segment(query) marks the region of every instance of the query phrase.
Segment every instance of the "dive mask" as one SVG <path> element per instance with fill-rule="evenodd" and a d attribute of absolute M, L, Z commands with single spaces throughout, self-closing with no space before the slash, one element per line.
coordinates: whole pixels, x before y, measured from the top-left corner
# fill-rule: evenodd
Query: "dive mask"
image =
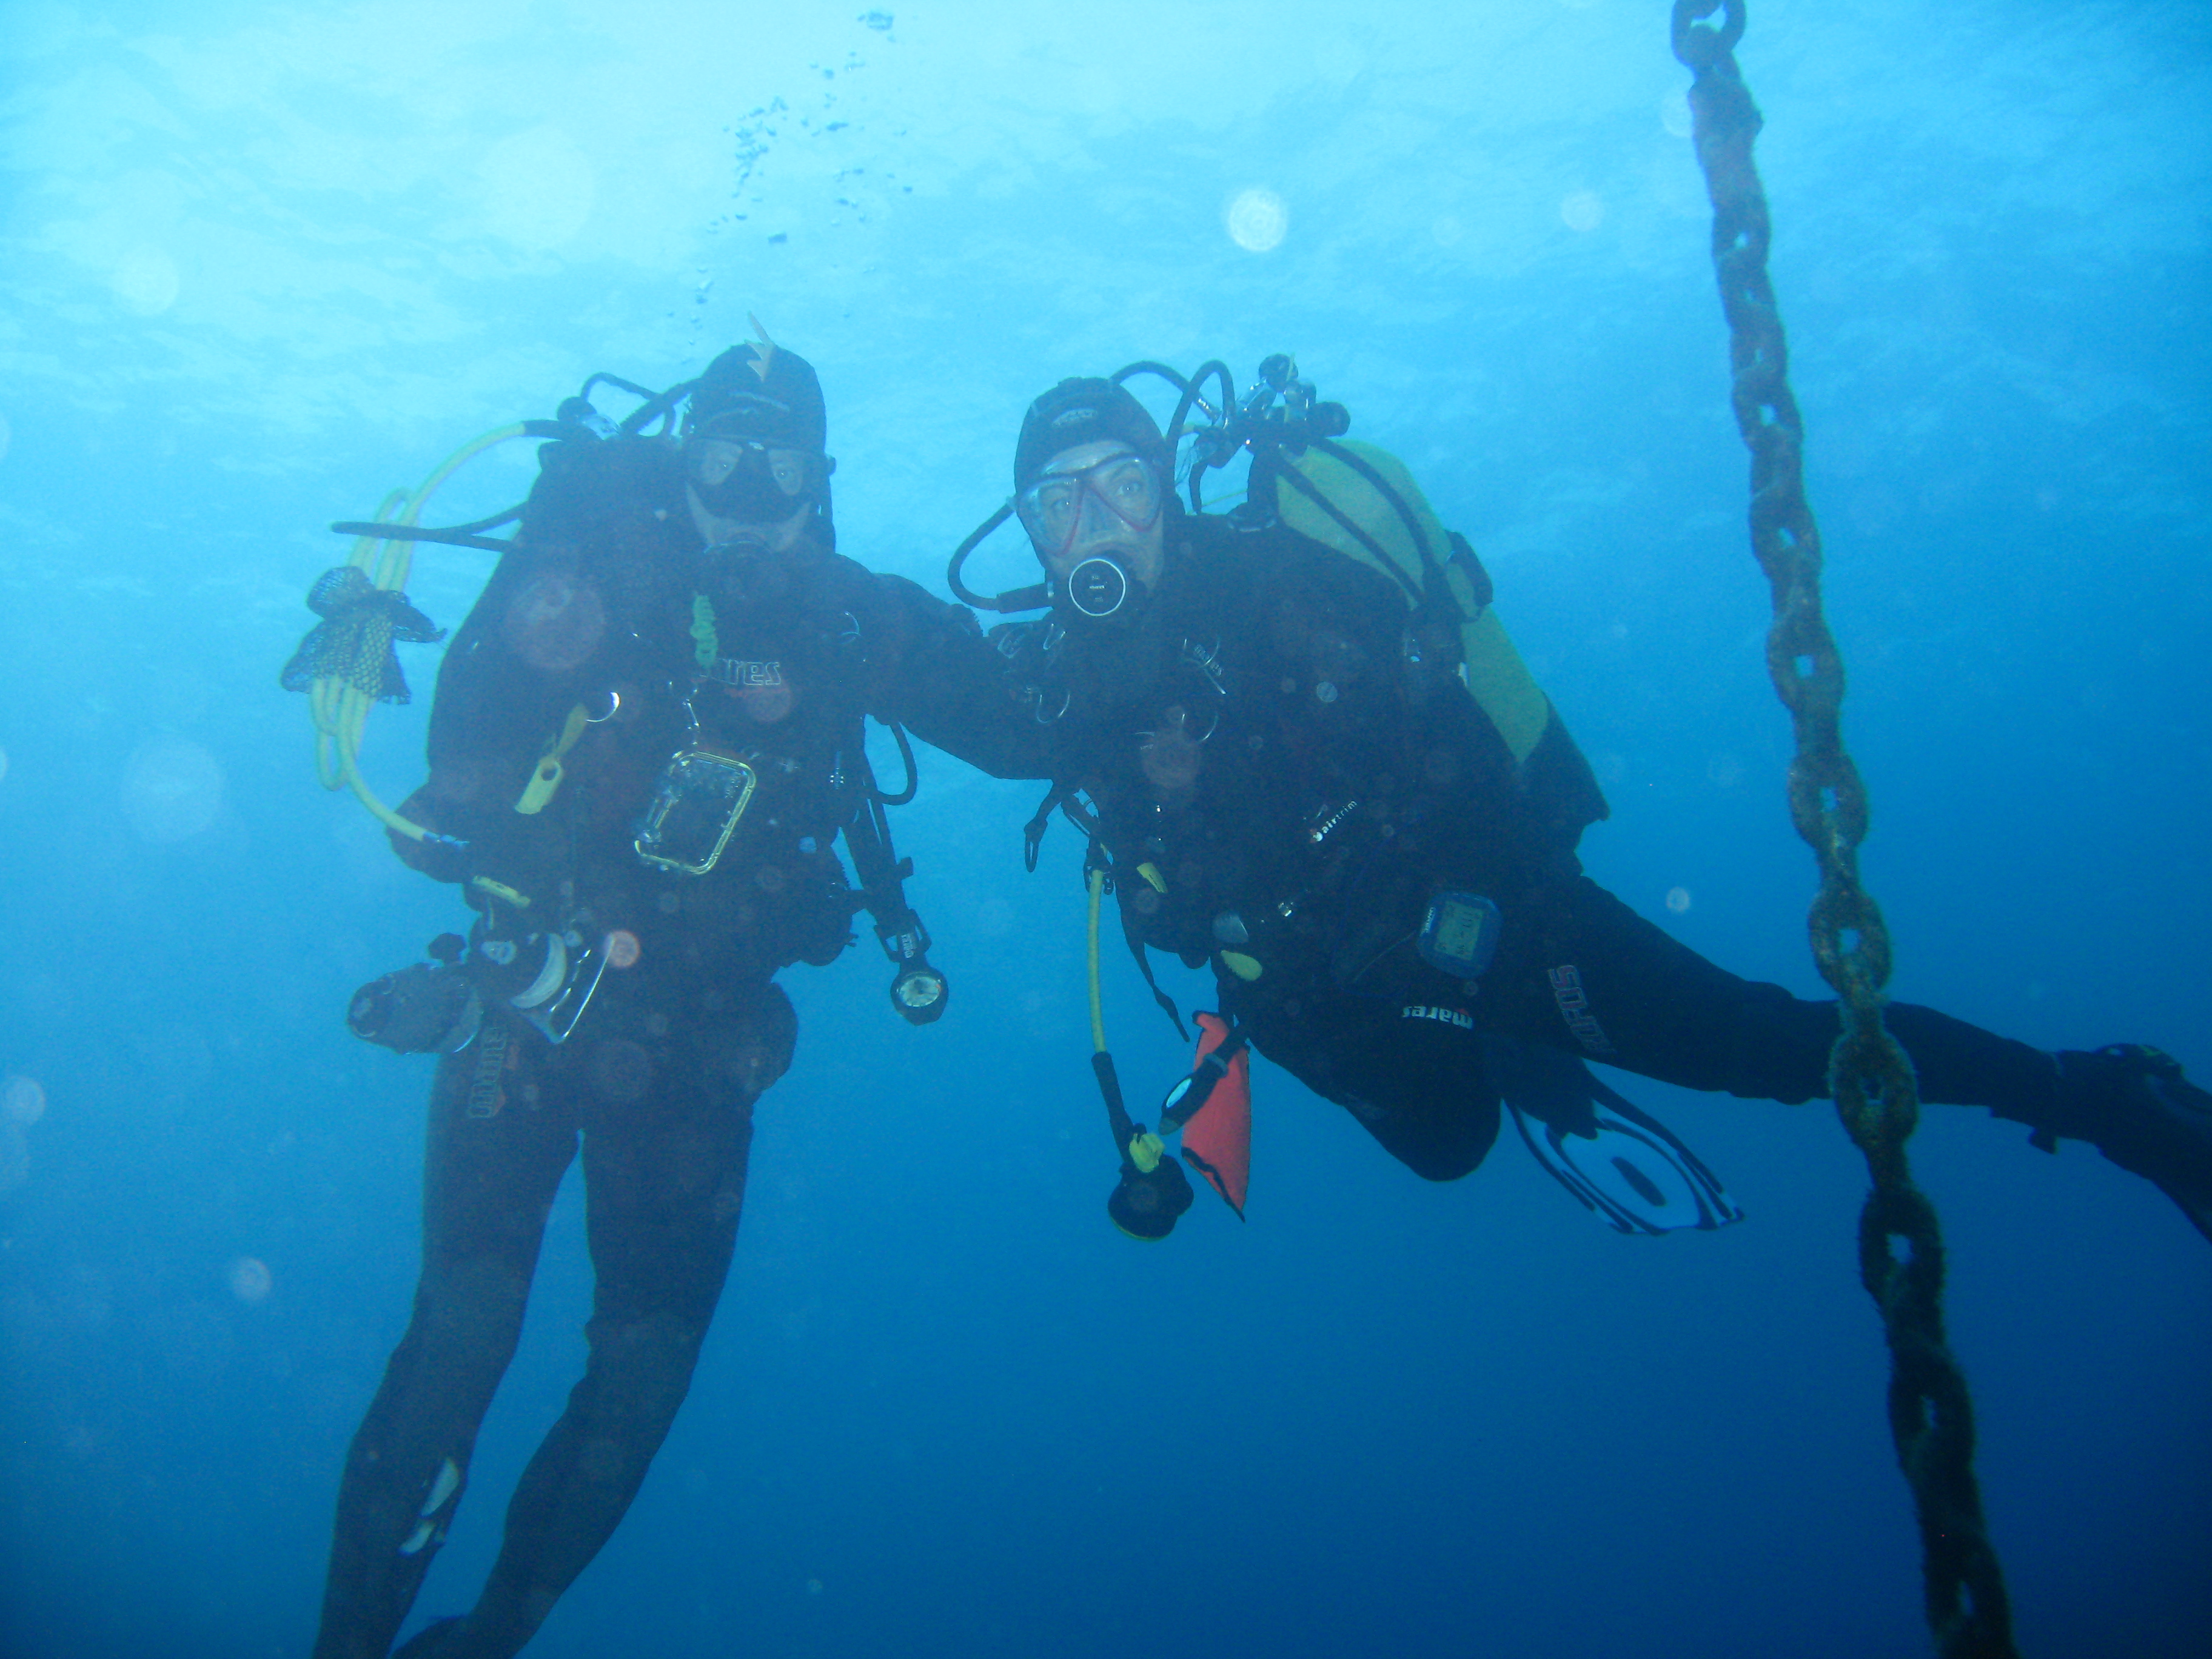
<path fill-rule="evenodd" d="M 801 499 L 811 494 L 817 459 L 804 451 L 769 444 L 757 439 L 718 434 L 710 428 L 686 440 L 685 463 L 687 480 L 708 513 L 716 518 L 738 524 L 774 525 L 788 519 Z"/>
<path fill-rule="evenodd" d="M 1045 474 L 1015 496 L 1016 510 L 1036 551 L 1048 561 L 1065 557 L 1085 536 L 1109 536 L 1124 530 L 1141 536 L 1151 531 L 1159 520 L 1164 503 L 1162 482 L 1154 464 L 1139 455 L 1126 453 L 1111 456 L 1077 471 Z"/>

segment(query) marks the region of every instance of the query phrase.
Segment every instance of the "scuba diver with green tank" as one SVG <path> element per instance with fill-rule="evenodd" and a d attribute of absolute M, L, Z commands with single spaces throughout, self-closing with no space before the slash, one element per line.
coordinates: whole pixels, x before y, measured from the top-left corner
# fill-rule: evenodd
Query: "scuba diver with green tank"
<path fill-rule="evenodd" d="M 969 613 L 836 555 L 823 398 L 811 366 L 765 341 L 723 353 L 698 380 L 647 399 L 617 427 L 582 397 L 511 434 L 546 439 L 531 498 L 515 514 L 435 532 L 398 520 L 337 526 L 365 537 L 356 562 L 325 576 L 309 603 L 324 617 L 283 678 L 313 696 L 334 783 L 352 782 L 415 868 L 460 885 L 477 916 L 468 941 L 446 935 L 422 963 L 362 988 L 349 1015 L 356 1034 L 404 1052 L 436 1052 L 426 1151 L 422 1264 L 412 1316 L 351 1446 L 341 1485 L 319 1639 L 318 1659 L 385 1659 L 463 1497 L 477 1428 L 514 1349 L 553 1194 L 580 1149 L 594 1290 L 584 1373 L 513 1494 L 500 1553 L 475 1607 L 417 1632 L 402 1653 L 486 1659 L 518 1652 L 621 1521 L 683 1400 L 733 1255 L 755 1103 L 791 1062 L 797 1018 L 774 976 L 787 964 L 834 960 L 865 907 L 893 968 L 892 1006 L 914 1024 L 934 1021 L 947 1000 L 883 818 L 899 795 L 878 789 L 862 744 L 864 716 L 895 720 L 910 688 L 937 684 L 933 659 L 986 650 Z M 501 561 L 443 659 L 429 730 L 429 781 L 396 811 L 374 800 L 353 759 L 367 704 L 405 696 L 388 641 L 436 637 L 392 583 L 364 574 L 367 548 L 422 540 L 492 547 Z M 833 843 L 842 835 L 860 885 L 851 887 Z M 520 514 L 511 544 L 483 535 Z"/>
<path fill-rule="evenodd" d="M 1156 363 L 1058 384 L 1029 406 L 1014 453 L 1014 495 L 954 554 L 949 583 L 971 605 L 1044 615 L 993 629 L 1000 691 L 994 705 L 966 698 L 959 726 L 918 719 L 915 733 L 998 775 L 1052 781 L 1027 839 L 1029 864 L 1055 810 L 1085 831 L 1092 914 L 1094 1060 L 1122 1171 L 1109 1213 L 1136 1237 L 1164 1237 L 1192 1194 L 1163 1137 L 1181 1128 L 1185 1158 L 1242 1212 L 1248 1155 L 1247 1045 L 1346 1109 L 1392 1154 L 1428 1180 L 1459 1179 L 1482 1162 L 1510 1110 L 1529 1150 L 1585 1204 L 1624 1232 L 1720 1226 L 1740 1214 L 1688 1148 L 1589 1073 L 1591 1060 L 1689 1088 L 1795 1103 L 1826 1095 L 1837 1007 L 1735 976 L 1692 951 L 1581 873 L 1578 838 L 1608 811 L 1589 769 L 1493 615 L 1489 580 L 1464 539 L 1443 531 L 1404 468 L 1382 450 L 1342 440 L 1350 421 L 1279 356 L 1242 397 L 1218 362 L 1188 380 Z M 2051 1054 L 1910 1003 L 1886 1008 L 1929 1102 L 1985 1105 L 2046 1150 L 2081 1139 L 2164 1191 L 2212 1238 L 2212 1099 L 2160 1051 L 2135 1044 Z M 1109 890 L 1139 966 L 1152 948 L 1212 970 L 1222 1012 L 1203 1016 L 1198 1061 L 1148 1129 L 1127 1111 L 1096 1010 L 1097 908 Z M 1046 580 L 993 599 L 964 584 L 967 556 L 1010 515 L 1024 528 Z M 1226 514 L 1203 511 L 1201 481 L 1243 456 L 1251 467 L 1243 503 Z M 1169 380 L 1179 398 L 1165 434 L 1122 382 L 1146 373 Z M 1188 511 L 1176 494 L 1178 448 L 1188 440 Z"/>

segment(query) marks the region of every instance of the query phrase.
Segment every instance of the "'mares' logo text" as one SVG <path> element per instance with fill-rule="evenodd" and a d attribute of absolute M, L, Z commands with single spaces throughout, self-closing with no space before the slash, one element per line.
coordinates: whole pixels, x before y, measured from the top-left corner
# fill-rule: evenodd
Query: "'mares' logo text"
<path fill-rule="evenodd" d="M 1472 1030 L 1473 1022 L 1471 1015 L 1463 1010 L 1451 1007 L 1413 1005 L 1401 1009 L 1401 1018 L 1417 1018 L 1432 1020 L 1450 1024 L 1462 1030 Z"/>

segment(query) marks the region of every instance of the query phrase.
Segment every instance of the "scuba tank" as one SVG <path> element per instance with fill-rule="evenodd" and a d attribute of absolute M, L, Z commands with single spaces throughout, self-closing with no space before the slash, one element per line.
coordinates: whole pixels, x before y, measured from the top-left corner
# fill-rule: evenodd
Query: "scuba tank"
<path fill-rule="evenodd" d="M 1608 815 L 1595 776 L 1492 608 L 1492 584 L 1469 543 L 1442 525 L 1402 461 L 1376 445 L 1344 439 L 1352 420 L 1343 404 L 1322 401 L 1287 353 L 1264 359 L 1253 384 L 1239 397 L 1226 364 L 1212 359 L 1188 377 L 1156 361 L 1139 361 L 1108 377 L 1119 385 L 1142 375 L 1163 380 L 1179 395 L 1164 436 L 1170 453 L 1187 453 L 1182 477 L 1192 514 L 1203 514 L 1205 477 L 1249 457 L 1244 501 L 1227 516 L 1253 528 L 1278 522 L 1389 578 L 1411 611 L 1411 632 L 1425 659 L 1448 663 L 1504 738 L 1516 766 L 1529 769 L 1528 784 L 1557 795 L 1556 810 L 1590 823 Z M 1014 514 L 1010 499 L 961 542 L 949 560 L 946 583 L 957 598 L 975 608 L 1006 614 L 1044 609 L 1052 600 L 1048 587 L 1038 583 L 988 596 L 969 586 L 963 573 L 971 554 Z"/>

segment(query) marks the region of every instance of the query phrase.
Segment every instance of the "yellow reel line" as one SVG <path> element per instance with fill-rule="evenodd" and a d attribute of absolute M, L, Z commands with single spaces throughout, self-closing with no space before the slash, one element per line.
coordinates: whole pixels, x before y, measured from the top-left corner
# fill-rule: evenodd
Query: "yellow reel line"
<path fill-rule="evenodd" d="M 359 753 L 368 717 L 377 700 L 340 675 L 317 676 L 309 688 L 308 702 L 314 727 L 318 778 L 326 790 L 350 787 L 363 806 L 393 832 L 421 842 L 431 832 L 398 814 L 379 797 L 360 772 Z M 380 505 L 375 521 L 406 526 L 416 525 L 433 495 L 459 469 L 479 455 L 507 441 L 532 435 L 526 422 L 515 422 L 492 430 L 463 446 L 440 465 L 416 491 L 395 490 Z M 403 592 L 411 571 L 413 541 L 364 535 L 356 539 L 347 563 L 362 571 L 379 591 Z"/>
<path fill-rule="evenodd" d="M 1086 958 L 1089 1010 L 1094 1049 L 1094 1068 L 1103 1061 L 1111 1073 L 1103 1014 L 1099 945 L 1101 904 L 1107 876 L 1105 869 L 1095 866 L 1089 872 L 1086 937 Z M 1158 1134 L 1139 1129 L 1128 1133 L 1118 1121 L 1115 1136 L 1136 1169 L 1147 1176 L 1157 1168 L 1165 1152 L 1164 1143 Z M 1118 1086 L 1109 1097 L 1109 1114 L 1119 1109 Z M 1143 872 L 1147 880 L 1158 885 L 1158 877 L 1146 866 Z"/>
<path fill-rule="evenodd" d="M 1107 1046 L 1103 1016 L 1099 946 L 1100 912 L 1106 873 L 1103 868 L 1094 868 L 1089 872 L 1086 951 L 1089 1012 L 1095 1053 L 1106 1053 Z"/>

